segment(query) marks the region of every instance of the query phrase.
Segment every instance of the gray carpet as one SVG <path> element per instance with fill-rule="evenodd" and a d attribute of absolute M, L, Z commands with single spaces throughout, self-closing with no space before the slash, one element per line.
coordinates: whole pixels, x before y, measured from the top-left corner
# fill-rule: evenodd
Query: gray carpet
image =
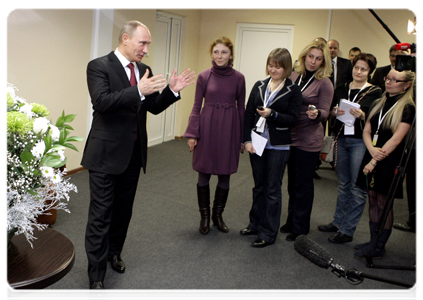
<path fill-rule="evenodd" d="M 360 285 L 351 285 L 345 279 L 336 277 L 329 269 L 320 268 L 296 252 L 293 243 L 285 240 L 286 234 L 279 234 L 276 244 L 260 249 L 249 246 L 255 237 L 241 237 L 238 231 L 248 225 L 248 215 L 251 204 L 252 174 L 247 153 L 242 155 L 238 172 L 232 176 L 228 203 L 223 217 L 231 232 L 225 234 L 213 227 L 206 237 L 198 231 L 199 215 L 196 199 L 196 186 L 197 174 L 191 167 L 191 154 L 185 140 L 175 140 L 149 148 L 147 174 L 141 174 L 133 216 L 122 256 L 128 268 L 124 274 L 115 273 L 109 266 L 104 282 L 107 289 L 128 289 L 146 292 L 154 290 L 190 293 L 196 290 L 194 299 L 207 298 L 201 290 L 221 291 L 220 295 L 233 295 L 239 293 L 241 299 L 249 299 L 253 294 L 255 299 L 273 299 L 272 296 L 302 290 L 311 297 L 318 298 L 322 289 L 329 293 L 338 289 L 345 290 L 335 298 L 345 299 L 353 296 L 351 291 L 377 289 L 381 293 L 373 294 L 371 298 L 376 299 L 389 289 L 388 295 L 405 295 L 414 292 L 392 284 L 366 278 Z M 366 267 L 366 262 L 353 257 L 353 245 L 368 241 L 369 236 L 367 207 L 351 243 L 337 245 L 326 241 L 330 234 L 318 231 L 317 226 L 331 221 L 335 208 L 337 179 L 329 164 L 324 163 L 317 172 L 323 179 L 315 181 L 315 198 L 311 221 L 311 231 L 308 236 L 333 255 L 334 261 L 348 269 L 354 268 L 361 272 L 415 284 L 416 276 L 414 271 L 374 269 Z M 73 269 L 62 279 L 48 289 L 88 289 L 87 262 L 84 247 L 84 235 L 89 202 L 88 171 L 70 176 L 80 192 L 72 194 L 69 204 L 70 214 L 59 211 L 57 222 L 53 227 L 71 240 L 75 247 L 76 257 Z M 374 261 L 376 265 L 413 266 L 416 262 L 416 237 L 414 233 L 402 232 L 394 229 L 387 246 L 387 254 L 383 259 Z M 395 221 L 405 221 L 407 217 L 406 199 L 395 200 Z M 283 187 L 283 202 L 282 225 L 286 219 L 288 199 L 285 176 Z M 216 179 L 213 175 L 211 184 L 213 193 L 216 185 Z M 124 298 L 126 293 L 121 293 L 118 298 Z"/>

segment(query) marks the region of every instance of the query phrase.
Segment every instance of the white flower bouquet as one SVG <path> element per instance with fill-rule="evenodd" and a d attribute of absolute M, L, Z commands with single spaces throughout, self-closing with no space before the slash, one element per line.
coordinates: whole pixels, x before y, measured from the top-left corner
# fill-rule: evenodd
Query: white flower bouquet
<path fill-rule="evenodd" d="M 73 121 L 76 115 L 67 115 L 63 112 L 54 125 L 46 118 L 50 113 L 44 105 L 33 103 L 29 103 L 24 99 L 16 95 L 17 88 L 8 83 L 7 88 L 7 219 L 8 239 L 12 239 L 13 235 L 24 234 L 29 244 L 34 239 L 33 232 L 34 228 L 41 230 L 45 229 L 48 225 L 37 223 L 37 217 L 43 214 L 48 214 L 49 209 L 59 209 L 68 212 L 67 205 L 70 191 L 77 192 L 77 187 L 69 182 L 69 178 L 63 178 L 67 171 L 64 167 L 67 161 L 63 151 L 68 148 L 78 151 L 72 143 L 82 141 L 82 137 L 68 136 L 73 129 L 68 123 Z"/>

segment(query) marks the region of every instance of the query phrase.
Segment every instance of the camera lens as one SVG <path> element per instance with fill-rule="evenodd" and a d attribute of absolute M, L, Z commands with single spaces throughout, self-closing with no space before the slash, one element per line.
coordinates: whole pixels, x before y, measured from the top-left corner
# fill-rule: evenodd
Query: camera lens
<path fill-rule="evenodd" d="M 401 67 L 405 70 L 410 70 L 412 66 L 412 60 L 410 59 L 406 59 L 401 62 Z"/>

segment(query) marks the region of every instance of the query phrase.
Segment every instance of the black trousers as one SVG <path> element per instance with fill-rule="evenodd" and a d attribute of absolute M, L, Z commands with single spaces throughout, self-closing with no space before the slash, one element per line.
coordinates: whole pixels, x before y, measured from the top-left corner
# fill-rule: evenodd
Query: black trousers
<path fill-rule="evenodd" d="M 288 215 L 286 223 L 288 226 L 292 228 L 292 233 L 301 234 L 308 234 L 310 229 L 310 220 L 314 197 L 314 188 L 313 175 L 318 157 L 320 152 L 310 152 L 301 150 L 295 147 L 291 146 L 290 156 L 288 162 L 288 192 L 289 196 Z"/>
<path fill-rule="evenodd" d="M 130 162 L 127 168 L 123 173 L 118 175 L 101 173 L 89 170 L 90 198 L 90 204 L 85 239 L 85 245 L 88 262 L 88 275 L 90 281 L 103 281 L 107 270 L 107 261 L 108 255 L 120 255 L 126 238 L 127 232 L 132 214 L 133 205 L 141 168 L 140 143 L 136 140 Z"/>

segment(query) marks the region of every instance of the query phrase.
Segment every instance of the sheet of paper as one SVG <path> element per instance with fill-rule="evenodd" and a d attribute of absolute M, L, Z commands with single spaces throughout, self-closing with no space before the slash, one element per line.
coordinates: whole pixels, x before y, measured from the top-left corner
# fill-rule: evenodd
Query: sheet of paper
<path fill-rule="evenodd" d="M 262 156 L 262 154 L 264 150 L 267 143 L 267 139 L 258 134 L 253 131 L 251 133 L 252 143 L 257 155 Z"/>
<path fill-rule="evenodd" d="M 353 126 L 355 122 L 356 118 L 352 115 L 351 116 L 350 110 L 351 108 L 358 109 L 360 108 L 360 105 L 357 103 L 352 102 L 345 99 L 342 99 L 340 102 L 339 109 L 343 109 L 345 112 L 345 114 L 340 116 L 337 116 L 337 119 L 346 124 L 346 125 Z"/>

